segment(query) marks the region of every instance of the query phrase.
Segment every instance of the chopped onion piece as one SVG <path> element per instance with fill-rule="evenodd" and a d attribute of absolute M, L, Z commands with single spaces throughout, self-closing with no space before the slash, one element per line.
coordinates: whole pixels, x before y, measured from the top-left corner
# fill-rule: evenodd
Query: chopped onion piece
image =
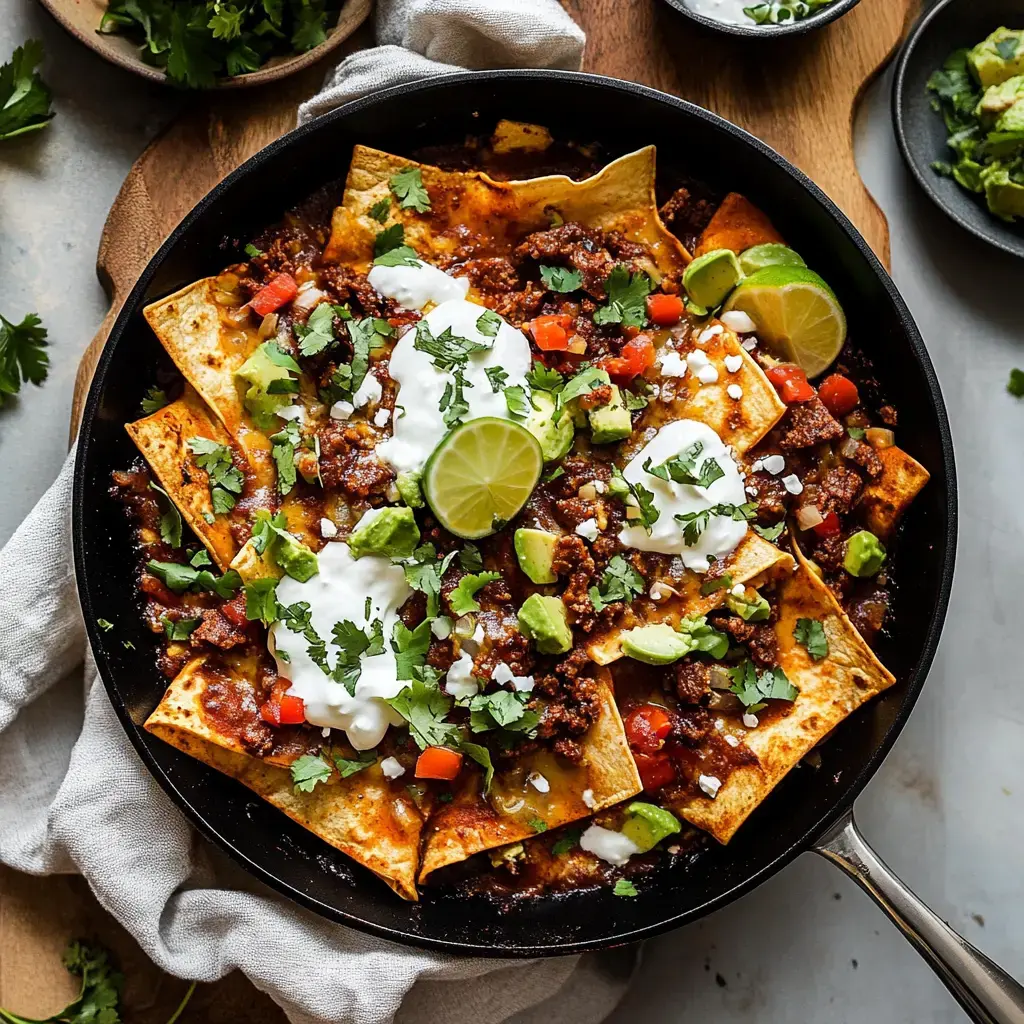
<path fill-rule="evenodd" d="M 730 690 L 732 684 L 732 680 L 728 670 L 719 665 L 712 665 L 710 668 L 710 688 L 717 690 Z"/>
<path fill-rule="evenodd" d="M 865 438 L 870 445 L 876 449 L 885 449 L 894 446 L 895 442 L 894 432 L 890 429 L 886 428 L 870 428 L 865 431 Z"/>
<path fill-rule="evenodd" d="M 263 339 L 276 335 L 277 331 L 279 318 L 278 313 L 274 312 L 265 315 L 258 330 L 258 336 Z"/>
<path fill-rule="evenodd" d="M 839 446 L 839 453 L 843 458 L 851 459 L 856 453 L 860 442 L 858 439 L 847 436 Z"/>
<path fill-rule="evenodd" d="M 465 639 L 472 638 L 475 631 L 476 624 L 475 619 L 472 615 L 468 614 L 461 617 L 455 622 L 454 629 L 455 634 L 461 639 Z"/>
<path fill-rule="evenodd" d="M 578 497 L 582 499 L 593 501 L 597 496 L 597 492 L 595 487 L 592 483 L 588 483 L 581 486 L 578 490 Z"/>
<path fill-rule="evenodd" d="M 587 349 L 587 342 L 579 335 L 574 335 L 568 344 L 567 351 L 573 354 L 584 354 Z"/>
<path fill-rule="evenodd" d="M 809 530 L 823 522 L 824 518 L 818 509 L 813 505 L 804 505 L 796 512 L 796 517 L 799 528 L 803 531 Z"/>

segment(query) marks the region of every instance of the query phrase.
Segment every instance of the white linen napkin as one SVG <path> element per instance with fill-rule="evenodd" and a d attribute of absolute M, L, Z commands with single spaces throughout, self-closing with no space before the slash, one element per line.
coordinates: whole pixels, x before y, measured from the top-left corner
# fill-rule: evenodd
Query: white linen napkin
<path fill-rule="evenodd" d="M 70 534 L 74 450 L 58 478 L 0 554 L 0 861 L 28 873 L 82 872 L 102 905 L 127 928 L 157 965 L 177 976 L 209 982 L 239 968 L 300 1024 L 494 1024 L 511 1019 L 517 1024 L 595 1024 L 610 1012 L 624 991 L 636 960 L 636 948 L 586 956 L 522 962 L 459 958 L 400 946 L 328 922 L 279 897 L 198 837 L 140 760 L 118 722 L 89 653 L 75 585 Z M 300 108 L 304 120 L 374 89 L 467 67 L 579 67 L 584 35 L 553 0 L 379 0 L 377 22 L 380 46 L 348 57 L 329 77 L 323 91 Z M 381 899 L 396 898 L 381 886 Z"/>

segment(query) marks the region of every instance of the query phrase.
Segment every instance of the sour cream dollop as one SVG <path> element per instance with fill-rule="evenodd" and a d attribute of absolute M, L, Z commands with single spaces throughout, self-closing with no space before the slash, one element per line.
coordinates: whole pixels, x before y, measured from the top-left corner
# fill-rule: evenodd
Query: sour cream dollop
<path fill-rule="evenodd" d="M 399 473 L 420 471 L 436 446 L 448 432 L 439 404 L 446 388 L 452 381 L 453 375 L 434 366 L 432 356 L 415 348 L 416 330 L 410 330 L 394 345 L 389 364 L 389 373 L 399 386 L 393 418 L 393 436 L 377 446 L 376 454 Z M 526 336 L 501 319 L 495 337 L 490 337 L 478 331 L 477 322 L 487 310 L 483 306 L 459 298 L 443 302 L 428 313 L 423 320 L 435 338 L 450 328 L 453 335 L 489 346 L 469 356 L 464 372 L 468 383 L 463 394 L 470 409 L 464 420 L 485 417 L 512 418 L 502 391 L 495 392 L 486 374 L 487 368 L 501 368 L 508 374 L 503 386 L 523 385 L 531 364 L 530 348 Z"/>
<path fill-rule="evenodd" d="M 641 852 L 638 846 L 630 839 L 622 833 L 604 828 L 592 823 L 581 836 L 579 844 L 582 849 L 615 866 L 624 866 L 632 856 Z"/>
<path fill-rule="evenodd" d="M 699 572 L 708 571 L 710 560 L 728 557 L 742 541 L 747 531 L 746 522 L 734 520 L 727 516 L 712 515 L 693 547 L 685 545 L 683 527 L 674 517 L 704 510 L 719 504 L 741 505 L 747 500 L 742 479 L 735 461 L 717 433 L 705 424 L 690 419 L 682 419 L 663 426 L 656 435 L 626 466 L 622 474 L 628 482 L 642 485 L 654 494 L 654 504 L 660 514 L 649 535 L 642 526 L 629 526 L 619 533 L 621 544 L 635 549 L 679 556 L 687 568 Z M 655 467 L 683 453 L 698 441 L 704 446 L 695 461 L 698 471 L 706 459 L 714 458 L 725 474 L 706 488 L 662 480 L 644 471 L 643 465 L 649 458 Z"/>
<path fill-rule="evenodd" d="M 329 665 L 334 665 L 338 651 L 330 641 L 335 623 L 347 619 L 364 629 L 375 619 L 382 619 L 385 650 L 381 655 L 362 658 L 362 671 L 351 696 L 342 684 L 334 681 L 308 656 L 306 639 L 279 621 L 270 628 L 269 647 L 275 657 L 279 676 L 292 682 L 287 694 L 303 699 L 307 721 L 314 725 L 342 730 L 355 750 L 373 749 L 383 738 L 389 726 L 401 724 L 403 720 L 383 699 L 396 696 L 407 684 L 397 679 L 397 666 L 389 643 L 400 608 L 411 595 L 402 567 L 394 565 L 387 558 L 369 555 L 355 560 L 345 542 L 331 542 L 318 555 L 319 573 L 303 584 L 287 576 L 277 586 L 278 601 L 285 606 L 301 601 L 309 603 L 313 628 L 327 643 Z M 366 599 L 370 599 L 370 615 L 366 614 Z M 281 656 L 282 650 L 290 658 L 286 661 Z"/>
<path fill-rule="evenodd" d="M 421 310 L 429 303 L 437 304 L 456 299 L 465 299 L 471 282 L 466 278 L 454 278 L 429 263 L 417 261 L 415 266 L 374 266 L 367 275 L 370 285 L 382 295 L 393 300 L 406 309 Z"/>

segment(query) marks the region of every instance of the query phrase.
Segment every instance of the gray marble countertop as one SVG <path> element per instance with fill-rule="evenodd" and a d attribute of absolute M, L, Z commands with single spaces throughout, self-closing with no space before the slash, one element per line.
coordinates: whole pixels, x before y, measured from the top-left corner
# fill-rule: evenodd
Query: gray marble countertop
<path fill-rule="evenodd" d="M 870 92 L 857 125 L 858 159 L 866 181 L 890 220 L 893 248 L 893 273 L 923 332 L 943 386 L 956 443 L 962 522 L 957 574 L 945 634 L 925 692 L 897 745 L 857 805 L 862 828 L 891 866 L 957 930 L 1020 978 L 1024 973 L 1024 671 L 1018 647 L 1024 559 L 1024 483 L 1020 437 L 1024 431 L 1024 404 L 1005 393 L 1010 367 L 1024 364 L 1023 263 L 984 245 L 948 221 L 921 195 L 899 159 L 889 122 L 887 75 Z M 94 274 L 95 253 L 106 212 L 133 160 L 182 99 L 109 67 L 72 40 L 27 0 L 8 0 L 0 27 L 0 60 L 28 36 L 44 39 L 48 55 L 44 71 L 55 92 L 58 117 L 43 133 L 6 145 L 0 157 L 0 311 L 11 320 L 36 310 L 50 330 L 52 370 L 47 385 L 0 411 L 0 543 L 6 540 L 55 476 L 65 456 L 72 386 L 78 359 L 104 315 L 107 303 Z M 820 1021 L 879 1024 L 961 1021 L 963 1015 L 912 949 L 853 885 L 825 862 L 806 854 L 747 897 L 698 924 L 648 943 L 641 972 L 612 1021 L 692 1019 L 764 1024 Z"/>

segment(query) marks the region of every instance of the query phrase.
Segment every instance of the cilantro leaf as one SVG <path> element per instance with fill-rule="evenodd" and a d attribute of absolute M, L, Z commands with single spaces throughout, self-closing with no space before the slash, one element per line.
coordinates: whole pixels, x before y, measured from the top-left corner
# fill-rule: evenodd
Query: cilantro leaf
<path fill-rule="evenodd" d="M 728 671 L 734 684 L 729 688 L 740 700 L 748 711 L 755 712 L 765 707 L 765 700 L 776 699 L 792 702 L 800 693 L 792 684 L 781 667 L 776 667 L 758 674 L 752 661 L 748 658 Z"/>
<path fill-rule="evenodd" d="M 209 570 L 201 570 L 189 565 L 173 562 L 163 562 L 151 560 L 146 563 L 147 572 L 159 579 L 172 591 L 179 593 L 189 590 L 197 591 L 206 590 L 213 592 L 223 599 L 230 599 L 242 584 L 241 578 L 235 570 L 230 569 L 218 578 Z"/>
<path fill-rule="evenodd" d="M 477 320 L 475 325 L 478 332 L 486 337 L 495 337 L 501 325 L 501 319 L 494 311 L 487 309 Z"/>
<path fill-rule="evenodd" d="M 383 653 L 382 621 L 378 619 L 371 624 L 369 633 L 350 620 L 345 620 L 335 623 L 332 632 L 332 640 L 338 651 L 336 663 L 331 675 L 334 680 L 343 684 L 350 695 L 354 697 L 356 684 L 361 674 L 363 656 L 372 657 Z"/>
<path fill-rule="evenodd" d="M 438 336 L 434 336 L 425 320 L 420 320 L 417 325 L 413 348 L 433 357 L 433 365 L 443 371 L 450 372 L 457 366 L 464 366 L 471 354 L 488 350 L 489 346 L 466 338 L 453 335 L 451 328 L 447 328 Z"/>
<path fill-rule="evenodd" d="M 214 514 L 225 514 L 234 507 L 236 500 L 234 496 L 241 494 L 244 483 L 243 473 L 234 465 L 231 449 L 205 437 L 195 436 L 188 439 L 189 450 L 196 456 L 195 463 L 207 472 L 210 495 Z"/>
<path fill-rule="evenodd" d="M 158 388 L 154 385 L 147 389 L 146 393 L 141 402 L 141 409 L 144 414 L 149 415 L 156 412 L 167 405 L 169 401 L 167 394 L 163 390 Z"/>
<path fill-rule="evenodd" d="M 187 641 L 201 622 L 201 618 L 172 620 L 165 615 L 159 618 L 168 641 Z"/>
<path fill-rule="evenodd" d="M 779 539 L 786 526 L 785 520 L 783 520 L 769 527 L 764 527 L 757 524 L 752 525 L 753 530 L 763 538 L 768 541 L 773 542 Z"/>
<path fill-rule="evenodd" d="M 556 395 L 556 408 L 553 418 L 557 419 L 560 409 L 571 401 L 591 392 L 600 387 L 610 384 L 610 379 L 607 371 L 595 366 L 586 366 L 572 377 Z"/>
<path fill-rule="evenodd" d="M 148 487 L 163 496 L 165 509 L 162 513 L 159 526 L 162 540 L 173 548 L 181 548 L 183 526 L 181 514 L 176 506 L 167 493 L 155 483 L 151 481 Z"/>
<path fill-rule="evenodd" d="M 441 691 L 436 678 L 427 678 L 415 679 L 394 698 L 386 699 L 387 703 L 409 723 L 410 734 L 421 750 L 431 746 L 457 746 L 461 737 L 456 725 L 446 721 L 446 716 L 451 707 L 451 698 Z"/>
<path fill-rule="evenodd" d="M 307 754 L 299 757 L 291 766 L 291 773 L 295 791 L 309 793 L 320 783 L 326 783 L 331 776 L 332 771 L 331 766 L 322 755 L 311 755 Z"/>
<path fill-rule="evenodd" d="M 531 389 L 556 393 L 564 386 L 564 378 L 558 371 L 547 367 L 538 360 L 534 360 L 532 368 L 526 375 L 526 380 Z"/>
<path fill-rule="evenodd" d="M 1018 368 L 1011 369 L 1007 385 L 1007 391 L 1013 396 L 1017 398 L 1024 398 L 1024 371 Z"/>
<path fill-rule="evenodd" d="M 441 581 L 451 562 L 456 556 L 456 552 L 451 552 L 442 559 L 438 559 L 433 545 L 428 543 L 420 546 L 414 552 L 412 560 L 403 564 L 406 581 L 411 588 L 425 594 L 427 598 L 426 617 L 430 619 L 436 617 L 439 611 L 439 598 Z"/>
<path fill-rule="evenodd" d="M 108 620 L 101 618 L 97 618 L 96 622 L 98 626 L 106 632 L 108 632 L 114 628 L 114 624 Z"/>
<path fill-rule="evenodd" d="M 827 657 L 829 652 L 828 640 L 821 622 L 810 618 L 798 618 L 793 633 L 795 641 L 805 647 L 812 659 L 816 661 Z"/>
<path fill-rule="evenodd" d="M 415 670 L 424 665 L 431 640 L 431 620 L 426 619 L 411 631 L 399 620 L 395 623 L 391 643 L 395 656 L 397 680 L 410 680 L 415 678 Z"/>
<path fill-rule="evenodd" d="M 415 250 L 403 244 L 399 244 L 377 256 L 374 260 L 374 265 L 390 267 L 401 266 L 419 266 L 420 262 Z M 400 227 L 402 225 L 394 225 Z"/>
<path fill-rule="evenodd" d="M 416 167 L 406 167 L 395 173 L 389 180 L 389 187 L 398 200 L 401 208 L 410 208 L 420 213 L 430 212 L 431 206 L 429 196 L 423 184 L 421 170 Z"/>
<path fill-rule="evenodd" d="M 53 118 L 54 113 L 50 108 L 51 92 L 35 69 L 43 57 L 43 44 L 38 40 L 27 40 L 24 45 L 15 49 L 9 61 L 0 66 L 0 140 L 8 139 L 41 129 Z"/>
<path fill-rule="evenodd" d="M 0 315 L 0 407 L 4 404 L 6 397 L 17 394 L 20 390 L 22 382 L 30 382 L 39 386 L 47 379 L 49 360 L 45 351 L 47 332 L 36 314 L 27 314 L 17 326 Z"/>
<path fill-rule="evenodd" d="M 397 222 L 380 231 L 376 236 L 374 243 L 374 254 L 377 259 L 390 252 L 403 248 L 407 248 L 404 243 L 404 237 L 405 229 L 403 223 Z M 384 266 L 393 264 L 380 264 Z"/>
<path fill-rule="evenodd" d="M 120 1024 L 121 1020 L 119 1003 L 123 984 L 123 976 L 110 965 L 108 953 L 100 947 L 76 941 L 68 945 L 62 957 L 62 963 L 69 973 L 82 979 L 78 995 L 72 1003 L 46 1020 L 66 1022 L 70 1024 Z M 0 1010 L 0 1019 L 16 1024 L 45 1024 L 18 1016 L 5 1010 Z M 191 988 L 181 1006 L 185 1005 L 191 993 Z"/>
<path fill-rule="evenodd" d="M 537 834 L 547 831 L 549 827 L 545 820 L 533 817 L 527 820 L 526 824 L 530 826 Z"/>
<path fill-rule="evenodd" d="M 469 573 L 473 573 L 480 572 L 483 568 L 483 559 L 479 548 L 471 542 L 467 542 L 463 548 L 459 553 L 458 557 L 459 563 L 462 569 Z"/>
<path fill-rule="evenodd" d="M 626 493 L 625 502 L 627 506 L 637 508 L 640 514 L 637 518 L 627 520 L 627 525 L 637 524 L 643 527 L 649 534 L 653 525 L 657 522 L 660 516 L 660 511 L 654 503 L 654 493 L 639 483 L 634 483 L 626 479 L 618 467 L 612 465 L 612 480 L 621 488 L 625 488 Z"/>
<path fill-rule="evenodd" d="M 383 225 L 386 221 L 390 211 L 391 201 L 389 197 L 385 197 L 373 205 L 369 212 L 370 217 Z"/>
<path fill-rule="evenodd" d="M 261 250 L 252 243 L 247 243 L 244 247 L 244 252 L 251 260 L 266 254 Z"/>
<path fill-rule="evenodd" d="M 457 617 L 480 610 L 480 606 L 474 597 L 485 584 L 502 579 L 500 573 L 492 571 L 464 575 L 455 588 L 447 597 L 453 614 Z"/>
<path fill-rule="evenodd" d="M 348 759 L 335 754 L 332 759 L 341 778 L 345 779 L 375 764 L 377 760 L 376 750 L 358 751 L 356 759 Z"/>
<path fill-rule="evenodd" d="M 450 430 L 461 424 L 464 418 L 470 411 L 470 406 L 465 397 L 464 389 L 474 387 L 473 383 L 466 378 L 463 368 L 460 364 L 454 368 L 452 381 L 446 383 L 439 405 L 440 411 L 444 412 L 443 421 Z"/>
<path fill-rule="evenodd" d="M 533 407 L 523 385 L 514 385 L 504 388 L 504 395 L 507 407 L 512 416 L 520 418 L 525 418 L 529 416 Z"/>
<path fill-rule="evenodd" d="M 657 466 L 652 465 L 652 461 L 649 457 L 643 464 L 644 471 L 663 480 L 683 484 L 707 488 L 713 483 L 725 476 L 724 471 L 715 458 L 704 459 L 698 472 L 695 462 L 703 450 L 703 442 L 697 441 L 680 454 Z"/>
<path fill-rule="evenodd" d="M 578 845 L 581 834 L 580 829 L 570 829 L 563 832 L 551 847 L 551 851 L 554 856 L 561 856 L 571 851 Z"/>
<path fill-rule="evenodd" d="M 579 289 L 582 285 L 582 273 L 576 270 L 557 266 L 553 267 L 541 265 L 540 270 L 540 276 L 546 288 L 557 293 L 569 293 Z"/>
<path fill-rule="evenodd" d="M 278 604 L 276 591 L 279 580 L 275 577 L 270 576 L 254 579 L 245 583 L 246 611 L 246 618 L 251 621 L 261 621 L 267 626 L 280 618 L 280 609 Z"/>
<path fill-rule="evenodd" d="M 502 388 L 509 375 L 502 367 L 485 367 L 485 373 L 492 389 L 492 393 L 497 394 Z"/>
<path fill-rule="evenodd" d="M 480 733 L 501 729 L 513 732 L 530 734 L 539 723 L 540 717 L 537 712 L 527 710 L 525 706 L 530 697 L 526 692 L 500 689 L 489 693 L 477 693 L 464 704 L 470 711 L 470 728 L 473 733 Z"/>
<path fill-rule="evenodd" d="M 733 577 L 727 572 L 716 578 L 708 579 L 700 585 L 700 594 L 703 596 L 708 596 L 722 589 L 730 589 L 733 585 Z"/>
<path fill-rule="evenodd" d="M 589 596 L 596 612 L 600 612 L 611 603 L 619 601 L 629 601 L 645 592 L 645 582 L 643 576 L 623 556 L 616 554 L 609 562 L 598 584 L 589 588 Z"/>
<path fill-rule="evenodd" d="M 619 323 L 624 327 L 644 327 L 647 321 L 646 310 L 646 299 L 652 288 L 652 283 L 649 277 L 643 272 L 630 273 L 624 265 L 618 264 L 611 272 L 605 283 L 608 300 L 607 304 L 598 308 L 593 317 L 595 323 L 600 324 Z"/>
<path fill-rule="evenodd" d="M 484 769 L 484 794 L 488 793 L 492 784 L 495 771 L 490 752 L 486 746 L 463 740 L 458 748 Z"/>
<path fill-rule="evenodd" d="M 613 895 L 620 897 L 634 897 L 638 895 L 638 891 L 629 879 L 621 878 L 616 881 L 613 891 Z"/>
<path fill-rule="evenodd" d="M 299 349 L 301 355 L 309 357 L 320 353 L 335 342 L 334 319 L 336 314 L 343 319 L 350 319 L 351 315 L 345 307 L 325 302 L 316 306 L 310 313 L 305 324 L 293 324 L 293 331 L 300 340 Z"/>
<path fill-rule="evenodd" d="M 271 454 L 276 466 L 278 477 L 277 481 L 279 493 L 283 496 L 288 494 L 294 487 L 297 481 L 295 462 L 295 451 L 301 440 L 301 433 L 298 423 L 293 420 L 287 420 L 281 431 L 269 436 L 272 445 Z"/>
<path fill-rule="evenodd" d="M 708 526 L 712 516 L 729 518 L 735 521 L 748 521 L 757 514 L 757 503 L 748 502 L 741 505 L 721 503 L 693 512 L 675 515 L 674 519 L 683 527 L 683 538 L 686 545 L 691 547 L 696 545 L 701 535 Z"/>

